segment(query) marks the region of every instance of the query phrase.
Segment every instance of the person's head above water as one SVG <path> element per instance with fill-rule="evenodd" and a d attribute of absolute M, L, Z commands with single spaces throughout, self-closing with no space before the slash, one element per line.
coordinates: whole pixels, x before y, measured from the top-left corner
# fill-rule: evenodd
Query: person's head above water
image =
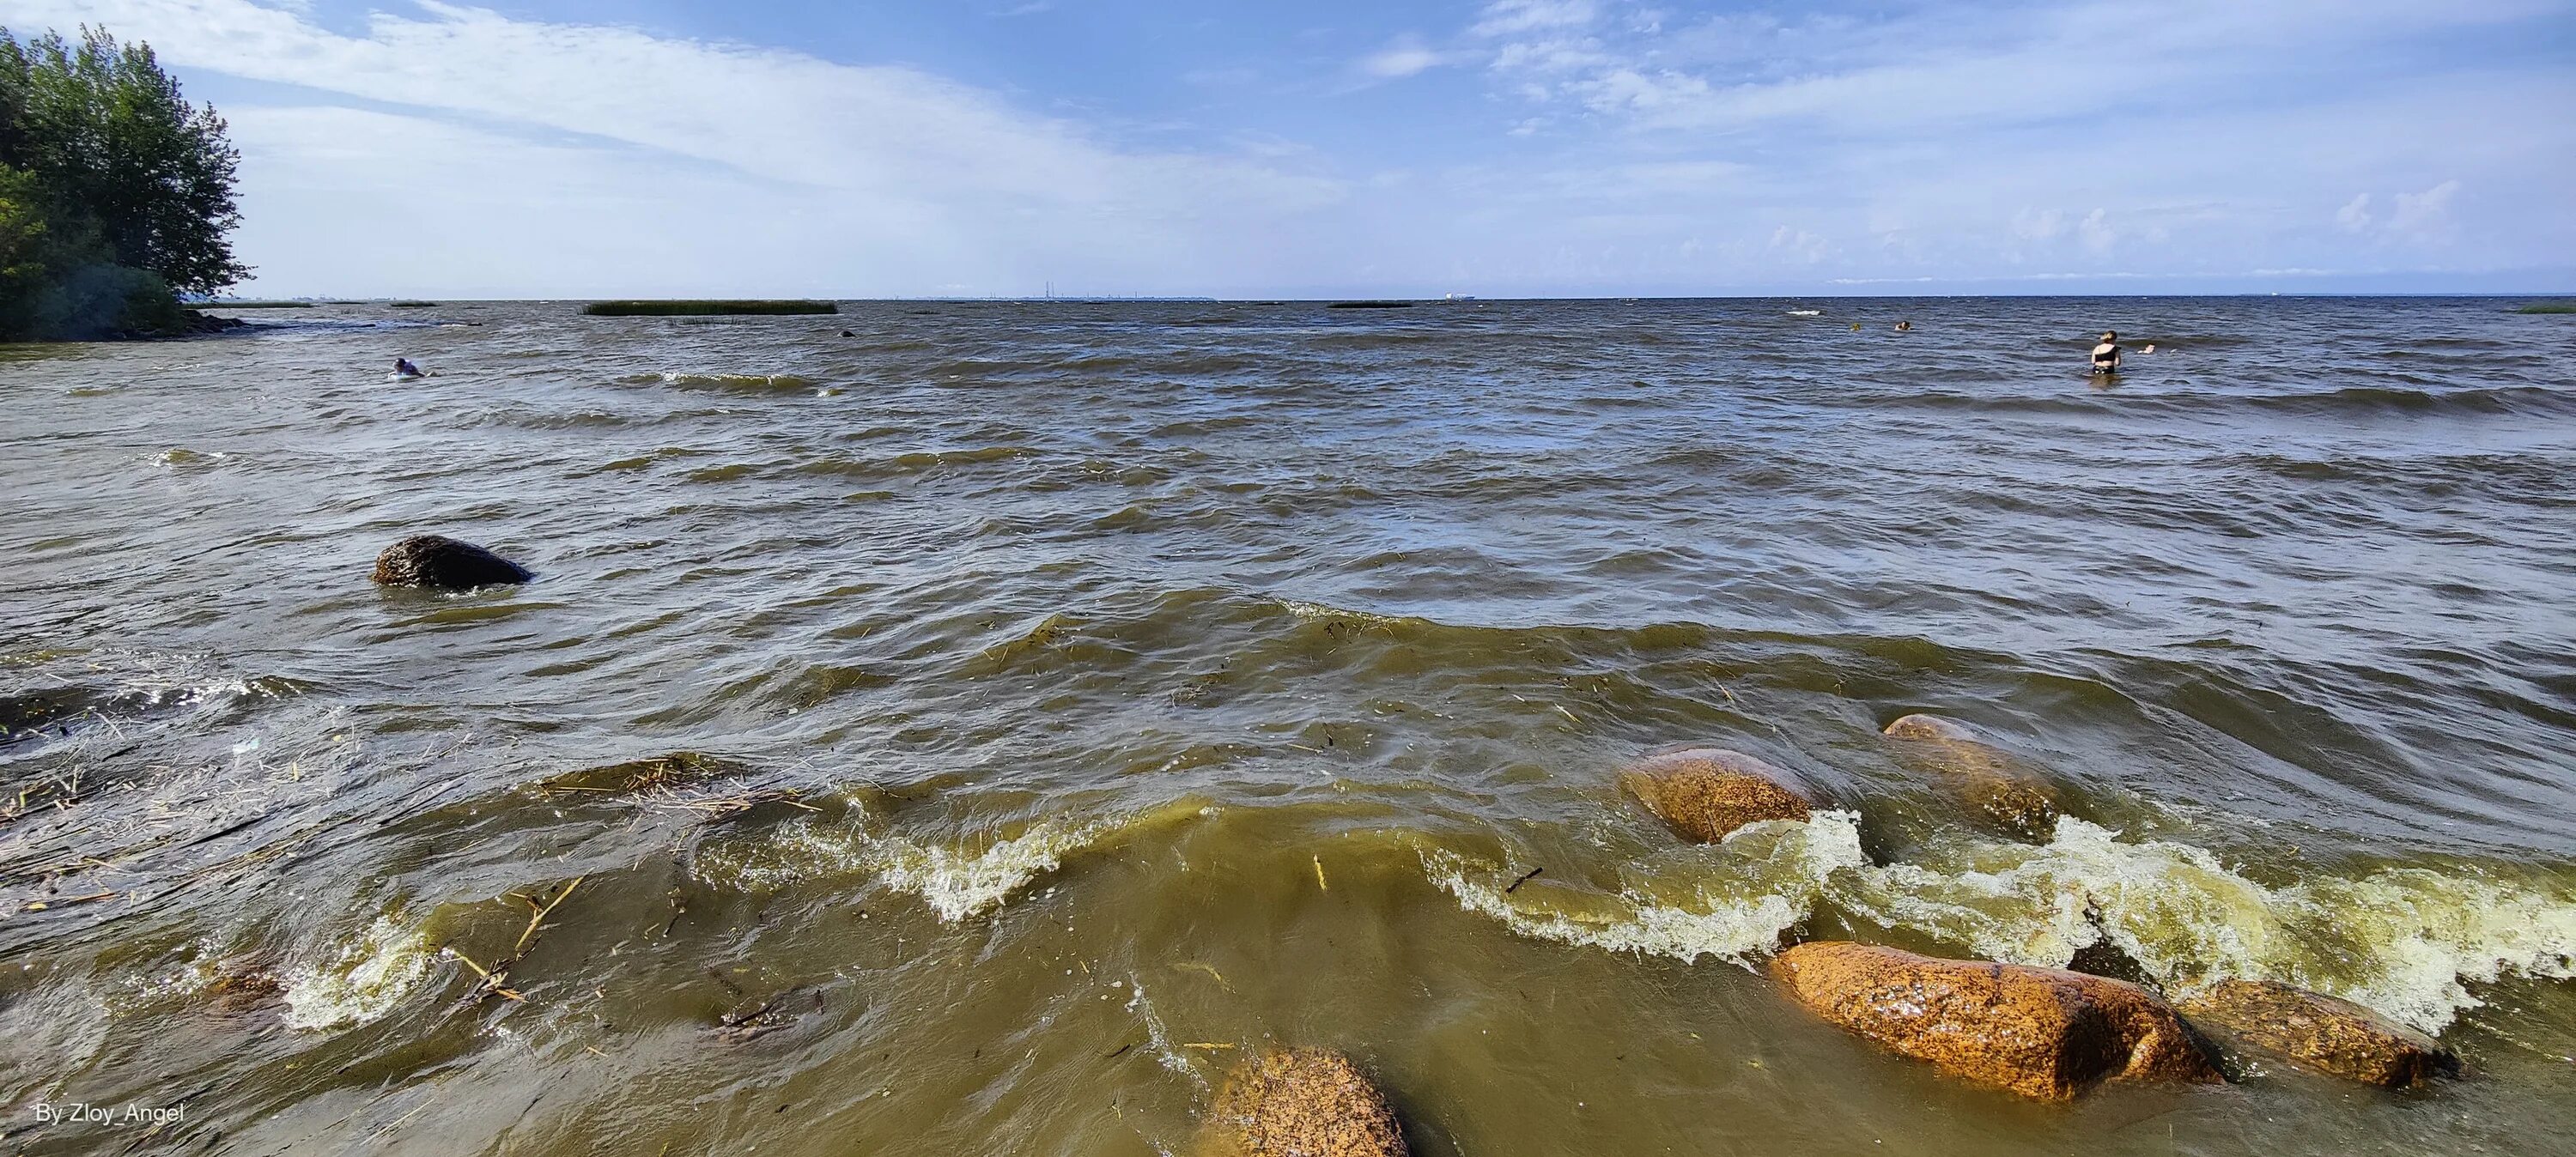
<path fill-rule="evenodd" d="M 2117 336 L 2116 331 L 2105 330 L 2101 336 L 2101 340 L 2105 342 L 2112 342 L 2117 340 Z"/>

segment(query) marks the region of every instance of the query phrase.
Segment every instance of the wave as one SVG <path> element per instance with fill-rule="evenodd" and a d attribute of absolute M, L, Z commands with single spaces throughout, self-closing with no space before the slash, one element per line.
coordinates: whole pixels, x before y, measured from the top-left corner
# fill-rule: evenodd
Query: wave
<path fill-rule="evenodd" d="M 2068 816 L 2047 845 L 1961 844 L 1936 851 L 1930 863 L 1860 869 L 1837 881 L 1831 898 L 1856 914 L 1963 946 L 1979 956 L 2016 963 L 2063 967 L 2078 950 L 2105 942 L 2121 948 L 2168 991 L 2185 992 L 2227 979 L 2272 979 L 2351 1000 L 2427 1032 L 2438 1032 L 2460 1013 L 2483 1003 L 2467 986 L 2513 975 L 2548 978 L 2576 977 L 2576 898 L 2478 873 L 2390 867 L 2356 879 L 2324 878 L 2270 887 L 2229 869 L 2205 849 L 2164 841 L 2121 842 L 2110 830 Z"/>
<path fill-rule="evenodd" d="M 385 915 L 323 963 L 295 967 L 286 973 L 282 995 L 286 1006 L 285 1021 L 290 1028 L 311 1031 L 335 1030 L 362 1025 L 382 1017 L 430 975 L 438 953 L 425 930 L 402 924 Z"/>
<path fill-rule="evenodd" d="M 2576 398 L 2559 390 L 2535 386 L 2490 387 L 2442 390 L 2364 386 L 2354 386 L 2325 392 L 2256 395 L 2236 399 L 2257 409 L 2293 412 L 2357 413 L 2377 411 L 2466 414 L 2566 413 L 2576 409 Z"/>
<path fill-rule="evenodd" d="M 1493 918 L 1522 936 L 1619 952 L 1653 953 L 1689 962 L 1708 956 L 1749 967 L 1781 946 L 1806 921 L 1827 913 L 1903 940 L 1930 939 L 1949 952 L 2012 963 L 2065 968 L 2083 951 L 2103 944 L 2121 949 L 2158 986 L 2177 996 L 2229 979 L 2273 980 L 2347 999 L 2431 1034 L 2483 1003 L 2472 987 L 2514 976 L 2555 980 L 2576 976 L 2576 895 L 2479 871 L 2404 867 L 2269 886 L 2230 869 L 2206 849 L 2160 840 L 2124 842 L 2108 829 L 2068 816 L 2044 846 L 1963 837 L 1924 850 L 1920 861 L 1872 866 L 1863 857 L 1855 812 L 1822 812 L 1803 822 L 1777 821 L 1743 828 L 1719 846 L 1682 848 L 1623 869 L 1615 892 L 1531 880 L 1514 887 L 1501 867 L 1442 851 L 1425 853 L 1425 874 L 1466 910 Z"/>
<path fill-rule="evenodd" d="M 1857 812 L 1834 811 L 1815 814 L 1805 821 L 1771 821 L 1741 828 L 1719 846 L 1685 848 L 1623 873 L 1623 885 L 1615 894 L 1532 881 L 1510 885 L 1495 865 L 1472 863 L 1443 850 L 1425 854 L 1425 868 L 1432 881 L 1455 896 L 1465 910 L 1495 918 L 1524 936 L 1615 951 L 1652 953 L 1690 962 L 1707 955 L 1745 966 L 1777 949 L 1790 931 L 1807 918 L 1835 872 L 1863 866 Z"/>
<path fill-rule="evenodd" d="M 946 844 L 929 842 L 888 831 L 882 819 L 863 813 L 851 821 L 799 820 L 754 837 L 702 852 L 696 874 L 711 884 L 755 891 L 771 891 L 808 882 L 857 875 L 874 875 L 890 888 L 918 896 L 946 923 L 959 923 L 995 909 L 1037 878 L 1057 870 L 1065 859 L 1152 826 L 1200 814 L 1206 805 L 1191 798 L 1158 808 L 1088 821 L 1048 818 L 1032 822 L 1011 836 Z"/>
<path fill-rule="evenodd" d="M 638 385 L 661 384 L 683 389 L 728 391 L 754 393 L 799 393 L 812 390 L 820 384 L 814 379 L 794 374 L 768 374 L 649 373 L 629 375 L 617 379 L 621 384 Z"/>
<path fill-rule="evenodd" d="M 974 466 L 1042 456 L 1044 452 L 1034 447 L 1006 444 L 939 451 L 914 451 L 880 457 L 862 457 L 834 454 L 801 462 L 786 469 L 798 475 L 867 479 L 887 478 L 924 473 L 944 467 Z"/>
<path fill-rule="evenodd" d="M 2427 389 L 2381 386 L 2353 386 L 2321 391 L 2270 393 L 2229 393 L 2118 388 L 2098 391 L 2009 395 L 1984 395 L 1939 391 L 1863 394 L 1826 400 L 1830 404 L 1877 408 L 1896 407 L 2014 413 L 2132 413 L 2140 411 L 2192 415 L 2222 415 L 2246 409 L 2269 413 L 2347 417 L 2394 413 L 2421 415 L 2576 415 L 2576 394 L 2541 386 L 2507 386 L 2455 389 Z"/>

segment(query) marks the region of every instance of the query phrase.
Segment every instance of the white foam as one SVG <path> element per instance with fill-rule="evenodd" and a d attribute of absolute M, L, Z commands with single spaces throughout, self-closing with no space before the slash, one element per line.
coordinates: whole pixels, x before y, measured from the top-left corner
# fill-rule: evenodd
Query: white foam
<path fill-rule="evenodd" d="M 999 906 L 1015 891 L 1040 875 L 1057 870 L 1062 857 L 1087 845 L 1105 829 L 1101 824 L 1071 826 L 1042 821 L 1017 837 L 998 841 L 979 852 L 967 852 L 892 836 L 869 838 L 869 849 L 887 885 L 916 894 L 929 903 L 945 922 L 955 923 Z"/>
<path fill-rule="evenodd" d="M 288 973 L 283 995 L 287 1008 L 285 1020 L 289 1028 L 313 1031 L 336 1029 L 368 1023 L 386 1014 L 431 972 L 435 953 L 424 932 L 397 924 L 391 917 L 380 917 L 358 940 L 343 947 L 327 965 L 297 967 Z"/>
<path fill-rule="evenodd" d="M 1630 868 L 1616 894 L 1537 884 L 1507 895 L 1502 870 L 1445 852 L 1426 854 L 1426 872 L 1467 910 L 1495 918 L 1524 936 L 1621 952 L 1650 952 L 1684 960 L 1712 957 L 1748 966 L 1777 947 L 1782 934 L 1827 902 L 1865 920 L 1931 937 L 1965 957 L 2062 967 L 2080 950 L 2105 939 L 2125 951 L 2171 993 L 2185 993 L 2227 979 L 2268 979 L 2348 999 L 2425 1032 L 2436 1033 L 2481 1002 L 2470 987 L 2507 977 L 2576 978 L 2576 898 L 2562 889 L 2468 869 L 2391 868 L 2355 879 L 2321 878 L 2273 888 L 2233 870 L 2206 849 L 2162 840 L 2122 841 L 2117 833 L 2079 819 L 2062 818 L 2050 843 L 2039 846 L 1965 838 L 1920 849 L 1915 862 L 1872 867 L 1862 857 L 1855 814 L 1823 811 L 1804 821 L 1749 825 L 1717 847 L 1684 849 Z"/>
<path fill-rule="evenodd" d="M 1856 913 L 1958 944 L 1973 955 L 2016 963 L 2062 966 L 2080 949 L 2107 937 L 2168 989 L 2182 993 L 2226 979 L 2269 979 L 2342 997 L 2427 1032 L 2437 1032 L 2480 1001 L 2466 986 L 2510 976 L 2576 976 L 2576 899 L 2469 871 L 2386 869 L 2355 880 L 2324 878 L 2271 888 L 2230 869 L 2205 849 L 2164 841 L 2122 842 L 2109 830 L 2069 816 L 2045 846 L 1969 842 L 1928 850 L 1926 863 L 1864 869 L 1836 879 L 1831 898 Z"/>
<path fill-rule="evenodd" d="M 1292 599 L 1280 598 L 1273 601 L 1299 618 L 1336 620 L 1352 620 L 1381 625 L 1399 625 L 1420 620 L 1371 612 L 1344 609 L 1322 604 Z"/>
<path fill-rule="evenodd" d="M 1437 852 L 1425 859 L 1431 878 L 1458 898 L 1464 909 L 1496 918 L 1524 936 L 1625 952 L 1650 952 L 1690 962 L 1706 955 L 1744 965 L 1776 948 L 1783 934 L 1810 913 L 1828 878 L 1838 870 L 1863 865 L 1856 812 L 1818 812 L 1805 821 L 1772 821 L 1741 828 L 1715 849 L 1689 849 L 1683 862 L 1635 872 L 1616 895 L 1593 893 L 1575 899 L 1545 888 L 1509 894 L 1492 869 Z"/>
<path fill-rule="evenodd" d="M 1149 1050 L 1163 1068 L 1198 1079 L 1198 1073 L 1190 1058 L 1172 1042 L 1167 1028 L 1148 997 L 1142 982 L 1131 974 L 1131 998 L 1125 1007 L 1140 1019 L 1147 1029 Z"/>
<path fill-rule="evenodd" d="M 1045 819 L 1014 836 L 974 850 L 930 844 L 872 829 L 868 820 L 846 825 L 807 823 L 784 826 L 740 856 L 716 856 L 700 864 L 700 874 L 712 882 L 756 888 L 774 888 L 818 878 L 865 873 L 877 874 L 888 886 L 920 896 L 945 922 L 956 923 L 998 907 L 1027 883 L 1060 867 L 1063 857 L 1084 848 L 1117 826 L 1108 822 L 1072 824 Z"/>

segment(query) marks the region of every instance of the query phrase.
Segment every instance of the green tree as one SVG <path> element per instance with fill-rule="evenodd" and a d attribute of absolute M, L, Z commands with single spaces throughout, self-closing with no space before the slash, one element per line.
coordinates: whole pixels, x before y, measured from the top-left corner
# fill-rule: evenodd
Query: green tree
<path fill-rule="evenodd" d="M 78 46 L 52 33 L 19 47 L 0 29 L 0 53 L 20 56 L 22 81 L 14 100 L 0 97 L 0 112 L 13 103 L 17 131 L 0 136 L 0 162 L 28 170 L 69 207 L 96 219 L 117 264 L 154 272 L 179 291 L 212 292 L 239 281 L 248 271 L 234 259 L 226 234 L 240 220 L 233 196 L 239 152 L 227 141 L 225 123 L 210 106 L 191 106 L 145 44 L 121 45 L 105 30 L 84 27 Z"/>
<path fill-rule="evenodd" d="M 190 105 L 145 44 L 121 45 L 106 31 L 84 28 L 77 46 L 51 34 L 23 43 L 0 27 L 0 338 L 80 338 L 169 330 L 184 323 L 173 290 L 210 293 L 239 281 L 248 271 L 233 256 L 227 234 L 240 220 L 233 194 L 238 157 L 212 107 Z"/>

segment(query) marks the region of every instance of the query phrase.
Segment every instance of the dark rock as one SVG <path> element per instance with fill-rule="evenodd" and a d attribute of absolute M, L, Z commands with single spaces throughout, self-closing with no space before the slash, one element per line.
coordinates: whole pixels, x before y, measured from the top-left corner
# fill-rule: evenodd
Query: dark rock
<path fill-rule="evenodd" d="M 461 589 L 492 585 L 524 583 L 534 577 L 529 571 L 481 547 L 442 536 L 426 535 L 406 538 L 390 546 L 377 557 L 372 577 L 374 582 L 387 585 Z"/>
<path fill-rule="evenodd" d="M 1755 757 L 1726 749 L 1697 748 L 1647 758 L 1621 772 L 1621 784 L 1681 837 L 1701 842 L 1717 842 L 1747 824 L 1778 819 L 1805 820 L 1813 809 L 1810 801 L 1785 785 L 1792 777 Z"/>
<path fill-rule="evenodd" d="M 724 776 L 744 774 L 749 768 L 724 757 L 689 751 L 679 751 L 658 756 L 562 773 L 544 780 L 539 785 L 541 791 L 568 791 L 625 795 L 647 794 L 691 786 Z"/>
<path fill-rule="evenodd" d="M 2027 841 L 2044 843 L 2053 837 L 2056 821 L 2062 811 L 2055 792 L 2045 779 L 2018 759 L 1988 743 L 1957 722 L 1929 715 L 1911 714 L 1889 723 L 1883 733 L 1892 738 L 1910 741 L 1923 760 L 1953 781 L 1966 801 L 1996 827 Z"/>
<path fill-rule="evenodd" d="M 183 332 L 190 335 L 214 334 L 249 328 L 251 323 L 243 319 L 217 316 L 194 310 L 183 310 L 181 314 L 181 327 Z"/>
<path fill-rule="evenodd" d="M 1201 1130 L 1198 1157 L 1403 1157 L 1410 1152 L 1388 1101 L 1346 1056 L 1327 1049 L 1305 1048 L 1272 1051 L 1236 1065 L 1219 1090 Z"/>
<path fill-rule="evenodd" d="M 2225 980 L 2182 1002 L 2181 1008 L 2199 1027 L 2216 1030 L 2226 1041 L 2272 1053 L 2329 1075 L 2390 1088 L 2409 1087 L 2458 1070 L 2457 1058 L 2428 1036 L 2392 1022 L 2363 1007 L 2344 1000 L 2269 981 Z"/>
<path fill-rule="evenodd" d="M 2121 981 L 2146 987 L 2152 985 L 2152 978 L 2144 966 L 2122 947 L 2106 938 L 2098 940 L 2076 951 L 2067 965 L 2067 970 Z"/>
<path fill-rule="evenodd" d="M 1963 1079 L 2040 1099 L 2068 1100 L 2104 1081 L 2214 1083 L 2222 1079 L 2195 1037 L 2160 999 L 2136 985 L 2064 970 L 1926 957 L 1890 948 L 1847 942 L 1813 942 L 1790 948 L 1773 959 L 1769 969 L 1795 999 L 1828 1021 L 1905 1056 L 1926 1061 Z"/>

